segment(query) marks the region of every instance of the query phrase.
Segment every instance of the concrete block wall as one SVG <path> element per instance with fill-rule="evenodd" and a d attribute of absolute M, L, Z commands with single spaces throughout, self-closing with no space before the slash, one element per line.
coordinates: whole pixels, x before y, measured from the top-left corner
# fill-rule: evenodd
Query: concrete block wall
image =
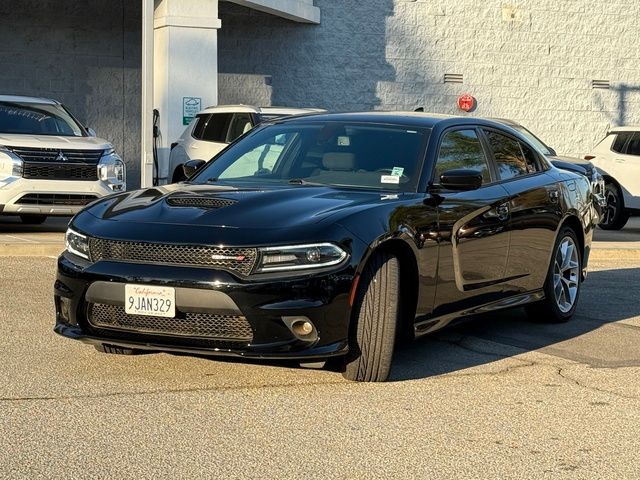
<path fill-rule="evenodd" d="M 129 188 L 136 188 L 140 182 L 140 72 L 141 52 L 140 48 L 141 2 L 125 0 L 0 0 L 0 92 L 4 94 L 16 94 L 49 97 L 62 101 L 82 123 L 95 129 L 99 136 L 109 140 L 127 163 Z"/>
<path fill-rule="evenodd" d="M 640 28 L 640 2 L 633 0 L 531 0 L 527 1 L 423 0 L 315 0 L 322 12 L 322 24 L 317 26 L 301 25 L 224 2 L 220 3 L 219 72 L 227 74 L 269 75 L 272 79 L 272 102 L 279 105 L 324 107 L 333 110 L 411 110 L 420 106 L 437 113 L 464 114 L 456 107 L 456 98 L 464 92 L 477 97 L 477 108 L 471 115 L 510 118 L 521 122 L 562 153 L 582 156 L 602 137 L 609 126 L 623 124 L 640 124 L 640 52 L 637 33 Z M 463 84 L 443 83 L 444 73 L 463 74 Z M 592 89 L 592 80 L 610 80 L 610 90 Z M 241 87 L 224 95 L 242 98 Z"/>

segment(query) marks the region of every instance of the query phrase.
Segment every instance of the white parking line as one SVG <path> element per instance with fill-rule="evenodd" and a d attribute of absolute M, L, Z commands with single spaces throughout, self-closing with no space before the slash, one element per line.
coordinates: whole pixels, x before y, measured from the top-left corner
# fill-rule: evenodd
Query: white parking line
<path fill-rule="evenodd" d="M 3 236 L 17 240 L 24 242 L 31 243 L 38 243 L 38 242 L 33 240 L 21 237 L 14 236 L 5 234 Z"/>

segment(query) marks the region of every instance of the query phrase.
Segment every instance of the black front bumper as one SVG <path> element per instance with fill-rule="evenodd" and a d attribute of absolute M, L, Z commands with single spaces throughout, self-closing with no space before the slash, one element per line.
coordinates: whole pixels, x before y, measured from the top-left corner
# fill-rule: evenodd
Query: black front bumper
<path fill-rule="evenodd" d="M 293 278 L 275 278 L 256 281 L 243 281 L 224 271 L 203 268 L 103 261 L 89 264 L 66 252 L 58 258 L 58 273 L 54 288 L 56 312 L 55 332 L 66 337 L 94 344 L 106 344 L 137 349 L 272 359 L 315 359 L 341 355 L 347 352 L 350 313 L 349 296 L 355 272 L 350 264 L 338 270 Z M 173 287 L 176 291 L 176 330 L 172 331 L 171 319 L 162 319 L 162 331 L 153 330 L 158 327 L 151 317 L 153 328 L 141 324 L 137 316 L 124 315 L 124 287 L 126 283 Z M 95 306 L 121 311 L 124 321 L 133 320 L 135 324 L 113 326 L 97 322 Z M 209 319 L 213 316 L 222 331 L 193 334 L 188 327 L 191 318 Z M 246 323 L 242 335 L 227 335 L 229 328 L 220 327 L 227 318 Z M 305 319 L 313 324 L 313 333 L 303 336 L 291 326 L 295 319 Z"/>

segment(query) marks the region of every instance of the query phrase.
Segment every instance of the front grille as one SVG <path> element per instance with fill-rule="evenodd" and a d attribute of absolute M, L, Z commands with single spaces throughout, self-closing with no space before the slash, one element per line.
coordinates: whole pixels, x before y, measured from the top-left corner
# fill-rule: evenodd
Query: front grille
<path fill-rule="evenodd" d="M 257 259 L 257 250 L 252 248 L 232 248 L 208 246 L 164 244 L 138 242 L 116 241 L 94 238 L 89 238 L 89 244 L 90 254 L 92 261 L 108 260 L 132 262 L 144 262 L 160 264 L 186 265 L 201 267 L 214 267 L 243 275 L 250 275 Z"/>
<path fill-rule="evenodd" d="M 39 163 L 25 162 L 23 166 L 23 177 L 38 180 L 98 180 L 98 168 L 94 165 L 62 163 Z"/>
<path fill-rule="evenodd" d="M 96 165 L 104 153 L 104 150 L 78 150 L 66 149 L 44 148 L 36 148 L 10 147 L 12 151 L 18 155 L 24 160 L 28 162 L 51 162 L 62 163 L 59 156 L 64 156 L 69 163 L 86 163 Z"/>
<path fill-rule="evenodd" d="M 15 204 L 30 205 L 53 205 L 76 206 L 84 206 L 98 198 L 96 195 L 72 194 L 54 194 L 35 193 L 23 195 Z"/>
<path fill-rule="evenodd" d="M 172 206 L 187 207 L 214 208 L 220 208 L 229 206 L 235 204 L 236 200 L 221 198 L 198 196 L 179 196 L 177 197 L 170 197 L 167 201 L 168 204 Z"/>
<path fill-rule="evenodd" d="M 94 303 L 89 305 L 87 319 L 92 326 L 100 329 L 124 331 L 155 335 L 187 336 L 200 338 L 243 342 L 248 344 L 253 338 L 253 331 L 249 323 L 244 316 L 186 312 L 181 317 L 171 318 L 127 314 L 123 306 Z"/>

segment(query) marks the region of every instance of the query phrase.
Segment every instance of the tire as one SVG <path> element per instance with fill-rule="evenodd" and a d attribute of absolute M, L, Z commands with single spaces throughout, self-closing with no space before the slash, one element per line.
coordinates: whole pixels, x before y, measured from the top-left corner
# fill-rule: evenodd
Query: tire
<path fill-rule="evenodd" d="M 541 323 L 563 323 L 568 321 L 573 315 L 577 306 L 581 287 L 582 267 L 582 255 L 575 232 L 570 228 L 565 226 L 560 231 L 554 245 L 553 253 L 544 286 L 545 299 L 527 307 L 527 312 L 532 320 Z M 569 252 L 568 247 L 574 248 Z"/>
<path fill-rule="evenodd" d="M 106 344 L 98 344 L 100 345 L 95 345 L 95 349 L 102 353 L 120 355 L 135 355 L 141 352 L 138 350 L 127 348 L 122 347 L 118 347 Z"/>
<path fill-rule="evenodd" d="M 626 224 L 630 215 L 628 211 L 624 207 L 624 200 L 621 192 L 617 185 L 610 183 L 606 183 L 604 192 L 607 203 L 602 214 L 602 220 L 599 226 L 605 230 L 621 230 Z"/>
<path fill-rule="evenodd" d="M 399 262 L 396 256 L 379 252 L 368 262 L 361 276 L 354 307 L 349 343 L 349 353 L 346 358 L 343 375 L 346 379 L 354 381 L 381 382 L 388 378 L 391 366 L 399 314 L 398 292 L 400 273 Z"/>
<path fill-rule="evenodd" d="M 26 215 L 20 215 L 20 220 L 21 218 L 22 223 L 30 225 L 39 225 L 43 223 L 47 218 L 47 216 L 45 215 L 30 215 L 24 214 Z"/>

